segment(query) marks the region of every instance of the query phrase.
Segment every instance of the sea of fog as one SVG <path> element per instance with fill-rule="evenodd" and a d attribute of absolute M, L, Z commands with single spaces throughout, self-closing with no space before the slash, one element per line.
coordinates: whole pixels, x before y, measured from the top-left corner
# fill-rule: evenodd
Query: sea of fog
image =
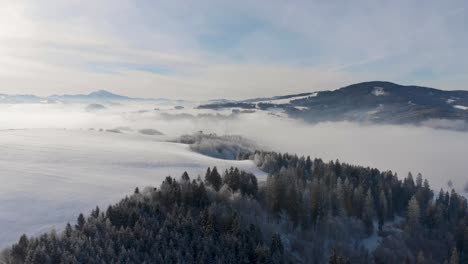
<path fill-rule="evenodd" d="M 89 129 L 119 129 L 124 133 L 136 133 L 141 129 L 152 129 L 162 132 L 168 139 L 184 134 L 202 131 L 208 133 L 213 132 L 219 134 L 237 134 L 253 140 L 263 149 L 308 155 L 326 160 L 337 160 L 360 165 L 375 167 L 379 169 L 396 171 L 401 176 L 406 176 L 410 170 L 415 176 L 419 172 L 429 179 L 433 188 L 437 190 L 441 188 L 448 189 L 447 182 L 451 180 L 455 189 L 463 193 L 464 186 L 468 181 L 468 133 L 433 129 L 425 127 L 385 125 L 363 125 L 346 122 L 334 122 L 310 124 L 266 111 L 233 115 L 230 111 L 196 110 L 191 106 L 177 110 L 171 105 L 160 106 L 149 103 L 127 104 L 106 104 L 107 110 L 90 112 L 85 110 L 86 105 L 78 104 L 30 104 L 0 105 L 0 129 L 47 128 L 88 130 Z"/>
<path fill-rule="evenodd" d="M 229 111 L 195 110 L 191 105 L 179 110 L 170 105 L 156 105 L 149 103 L 128 103 L 124 104 L 106 103 L 103 110 L 89 111 L 86 104 L 28 104 L 0 105 L 0 181 L 0 247 L 15 240 L 23 233 L 32 234 L 55 227 L 60 228 L 68 221 L 73 221 L 79 212 L 88 212 L 97 204 L 103 208 L 130 193 L 135 186 L 157 185 L 168 175 L 178 176 L 186 169 L 193 175 L 202 174 L 206 167 L 216 165 L 220 167 L 237 166 L 265 177 L 250 161 L 228 161 L 211 158 L 192 152 L 186 145 L 164 142 L 181 135 L 201 131 L 209 133 L 241 135 L 254 141 L 262 149 L 293 153 L 330 160 L 338 159 L 343 162 L 395 171 L 401 176 L 406 176 L 410 170 L 415 175 L 419 172 L 430 181 L 431 187 L 437 191 L 441 188 L 448 189 L 447 182 L 451 180 L 455 189 L 461 193 L 468 181 L 468 133 L 409 126 L 375 125 L 362 125 L 344 122 L 322 123 L 313 125 L 290 119 L 278 112 L 264 112 L 233 114 Z M 165 135 L 144 135 L 138 132 L 142 129 L 157 130 Z"/>

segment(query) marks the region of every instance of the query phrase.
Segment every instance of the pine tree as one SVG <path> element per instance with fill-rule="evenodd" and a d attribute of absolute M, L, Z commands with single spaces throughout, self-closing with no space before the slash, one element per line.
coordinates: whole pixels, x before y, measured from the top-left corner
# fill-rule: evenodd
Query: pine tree
<path fill-rule="evenodd" d="M 385 220 L 387 216 L 388 209 L 387 202 L 387 198 L 386 198 L 384 190 L 381 190 L 379 197 L 379 211 L 378 209 L 379 230 L 382 230 Z"/>
<path fill-rule="evenodd" d="M 413 196 L 409 202 L 407 211 L 408 217 L 408 224 L 411 229 L 416 227 L 419 226 L 420 220 L 420 207 L 418 202 L 416 198 L 416 196 Z"/>
<path fill-rule="evenodd" d="M 395 210 L 394 206 L 393 193 L 391 189 L 388 191 L 387 200 L 387 209 L 388 209 L 387 213 L 387 217 L 392 220 L 394 219 Z"/>
<path fill-rule="evenodd" d="M 416 178 L 416 186 L 419 188 L 423 187 L 422 186 L 423 181 L 421 173 L 418 173 L 417 177 Z"/>
<path fill-rule="evenodd" d="M 183 182 L 190 182 L 190 178 L 187 172 L 186 171 L 182 174 L 181 178 Z"/>
<path fill-rule="evenodd" d="M 408 186 L 408 187 L 413 188 L 415 187 L 414 180 L 411 172 L 409 172 L 407 178 L 406 177 L 405 182 Z"/>
<path fill-rule="evenodd" d="M 219 174 L 217 169 L 215 165 L 211 173 L 210 180 L 211 178 L 211 183 L 215 190 L 218 192 L 222 185 L 222 179 L 220 174 Z"/>
<path fill-rule="evenodd" d="M 315 225 L 317 222 L 320 215 L 321 201 L 321 192 L 322 190 L 320 188 L 318 179 L 314 178 L 311 183 L 309 189 L 310 187 L 310 199 L 311 217 L 312 223 Z"/>
<path fill-rule="evenodd" d="M 209 186 L 211 186 L 218 192 L 222 185 L 222 179 L 219 173 L 218 172 L 216 167 L 214 167 L 212 171 L 209 167 L 205 175 L 205 184 Z"/>
<path fill-rule="evenodd" d="M 312 162 L 310 156 L 307 156 L 305 164 L 306 175 L 310 176 L 312 169 Z"/>
<path fill-rule="evenodd" d="M 352 204 L 355 216 L 360 219 L 362 218 L 364 201 L 364 197 L 363 190 L 361 186 L 358 186 L 358 187 L 354 189 Z"/>
<path fill-rule="evenodd" d="M 280 235 L 278 233 L 274 233 L 272 236 L 270 248 L 271 255 L 276 254 L 282 255 L 284 251 L 284 248 L 281 239 Z"/>
<path fill-rule="evenodd" d="M 76 229 L 78 230 L 82 230 L 85 224 L 85 219 L 82 213 L 80 213 L 78 218 L 77 221 Z"/>
<path fill-rule="evenodd" d="M 465 226 L 463 233 L 463 240 L 461 248 L 461 255 L 460 257 L 461 263 L 468 263 L 468 226 Z"/>
<path fill-rule="evenodd" d="M 209 166 L 207 170 L 206 169 L 205 178 L 205 184 L 208 185 L 209 185 L 210 180 L 211 176 L 211 169 Z"/>
<path fill-rule="evenodd" d="M 373 233 L 373 218 L 374 214 L 373 197 L 370 189 L 369 189 L 366 196 L 364 208 L 363 220 L 366 228 L 366 232 L 369 236 L 370 235 Z"/>
<path fill-rule="evenodd" d="M 14 261 L 21 263 L 25 261 L 27 254 L 27 250 L 29 242 L 29 241 L 26 235 L 24 233 L 20 238 L 19 243 L 13 246 L 11 251 L 11 255 Z"/>
<path fill-rule="evenodd" d="M 71 237 L 71 236 L 73 232 L 72 225 L 71 227 L 70 223 L 67 223 L 66 227 L 65 228 L 64 233 L 66 237 Z"/>

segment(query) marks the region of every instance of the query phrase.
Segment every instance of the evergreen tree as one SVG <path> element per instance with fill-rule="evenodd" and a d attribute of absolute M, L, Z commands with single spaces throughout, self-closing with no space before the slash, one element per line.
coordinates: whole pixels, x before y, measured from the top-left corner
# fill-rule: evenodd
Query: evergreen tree
<path fill-rule="evenodd" d="M 387 198 L 386 198 L 384 190 L 381 190 L 379 197 L 379 203 L 378 218 L 378 222 L 379 230 L 382 230 L 385 220 L 387 216 L 388 211 Z"/>
<path fill-rule="evenodd" d="M 221 176 L 218 172 L 216 167 L 214 167 L 213 170 L 208 169 L 205 176 L 205 182 L 208 186 L 212 186 L 218 192 L 222 185 L 222 180 Z"/>
<path fill-rule="evenodd" d="M 422 186 L 423 181 L 421 173 L 418 173 L 417 177 L 416 178 L 416 186 L 419 188 L 423 187 Z"/>
<path fill-rule="evenodd" d="M 370 189 L 369 189 L 366 196 L 364 208 L 364 213 L 363 218 L 366 229 L 367 234 L 370 235 L 373 233 L 373 218 L 374 214 L 373 197 Z"/>
<path fill-rule="evenodd" d="M 186 171 L 182 174 L 181 179 L 183 182 L 190 182 L 190 178 L 187 172 Z"/>
<path fill-rule="evenodd" d="M 277 254 L 282 255 L 284 252 L 284 248 L 281 239 L 280 235 L 278 233 L 274 233 L 272 236 L 271 241 L 270 251 L 273 256 L 273 254 Z"/>
<path fill-rule="evenodd" d="M 29 241 L 26 235 L 24 233 L 20 238 L 18 243 L 19 244 L 13 245 L 11 252 L 11 256 L 13 260 L 13 262 L 22 263 L 25 261 L 28 251 L 27 252 Z"/>
<path fill-rule="evenodd" d="M 418 225 L 419 227 L 420 219 L 420 207 L 418 202 L 415 196 L 413 196 L 409 202 L 407 211 L 408 217 L 408 224 L 411 229 L 416 228 Z"/>
<path fill-rule="evenodd" d="M 76 229 L 81 230 L 82 230 L 85 224 L 85 219 L 82 213 L 80 213 L 78 218 L 77 221 Z"/>

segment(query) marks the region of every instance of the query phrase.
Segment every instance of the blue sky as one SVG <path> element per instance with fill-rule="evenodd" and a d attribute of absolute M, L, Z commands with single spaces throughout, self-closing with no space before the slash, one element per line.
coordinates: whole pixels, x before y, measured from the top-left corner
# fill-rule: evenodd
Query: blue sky
<path fill-rule="evenodd" d="M 206 99 L 224 97 L 243 98 L 338 88 L 356 82 L 374 80 L 381 80 L 429 86 L 444 89 L 468 89 L 468 3 L 462 0 L 446 1 L 427 0 L 401 1 L 382 1 L 370 0 L 342 1 L 216 1 L 206 0 L 192 1 L 106 0 L 87 2 L 74 0 L 34 1 L 0 1 L 0 83 L 3 93 L 32 93 L 42 95 L 61 93 L 89 92 L 98 89 L 105 89 L 132 96 L 138 96 Z"/>

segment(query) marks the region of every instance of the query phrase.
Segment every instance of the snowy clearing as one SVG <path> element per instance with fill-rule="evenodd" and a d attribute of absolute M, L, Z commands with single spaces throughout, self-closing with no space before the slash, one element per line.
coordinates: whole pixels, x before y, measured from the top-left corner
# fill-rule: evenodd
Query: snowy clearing
<path fill-rule="evenodd" d="M 373 95 L 378 96 L 383 96 L 387 95 L 387 92 L 383 89 L 385 88 L 379 87 L 374 87 L 373 91 L 372 92 Z"/>
<path fill-rule="evenodd" d="M 454 109 L 455 108 L 463 110 L 468 110 L 468 107 L 460 105 L 454 105 Z"/>

